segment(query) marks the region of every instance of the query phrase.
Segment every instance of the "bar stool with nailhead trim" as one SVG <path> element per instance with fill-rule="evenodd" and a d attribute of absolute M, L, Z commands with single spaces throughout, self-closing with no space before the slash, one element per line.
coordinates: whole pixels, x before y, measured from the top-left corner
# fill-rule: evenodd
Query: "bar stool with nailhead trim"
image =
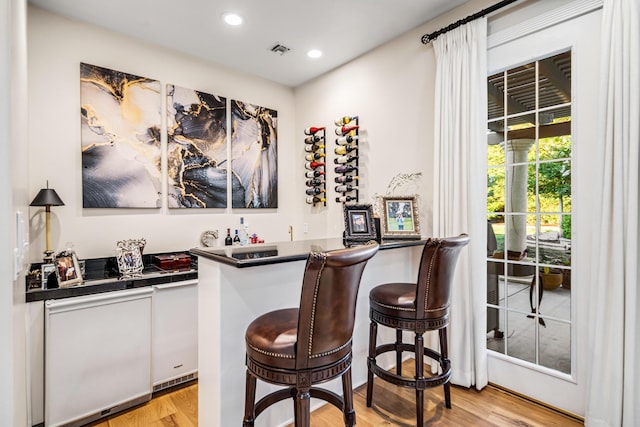
<path fill-rule="evenodd" d="M 447 335 L 452 282 L 458 257 L 462 249 L 471 239 L 465 234 L 457 237 L 438 239 L 429 239 L 424 247 L 419 268 L 417 283 L 388 283 L 374 287 L 370 293 L 370 331 L 366 406 L 371 407 L 372 403 L 374 374 L 383 380 L 392 384 L 416 390 L 416 419 L 418 427 L 423 425 L 423 401 L 424 389 L 444 385 L 445 405 L 451 409 L 450 388 L 451 366 L 448 358 Z M 396 374 L 380 368 L 375 359 L 378 355 L 392 351 L 396 353 Z M 378 324 L 394 329 L 396 333 L 396 343 L 376 345 Z M 415 377 L 411 378 L 402 375 L 402 352 L 413 352 L 415 359 Z M 440 352 L 424 347 L 423 333 L 437 330 L 439 334 Z M 435 375 L 424 377 L 424 355 L 439 363 L 439 371 Z M 412 331 L 415 335 L 414 344 L 403 343 L 402 338 L 403 331 Z"/>
<path fill-rule="evenodd" d="M 351 371 L 352 351 L 352 337 L 355 320 L 356 301 L 361 277 L 367 262 L 378 250 L 378 244 L 371 244 L 322 253 L 312 252 L 308 257 L 304 274 L 299 308 L 290 308 L 273 311 L 256 318 L 246 329 L 246 385 L 244 427 L 253 426 L 256 417 L 271 405 L 287 398 L 293 398 L 295 426 L 308 427 L 310 423 L 310 397 L 318 398 L 333 404 L 343 412 L 345 426 L 355 426 L 355 412 L 353 406 Z M 263 396 L 256 404 L 256 383 L 258 378 L 265 382 L 287 387 Z M 343 396 L 314 386 L 338 377 L 342 379 Z"/>

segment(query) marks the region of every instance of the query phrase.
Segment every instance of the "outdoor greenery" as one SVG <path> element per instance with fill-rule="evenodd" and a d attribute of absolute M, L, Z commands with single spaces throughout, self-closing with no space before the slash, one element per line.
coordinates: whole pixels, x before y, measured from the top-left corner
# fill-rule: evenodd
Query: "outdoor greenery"
<path fill-rule="evenodd" d="M 541 139 L 530 148 L 528 155 L 528 212 L 536 212 L 536 184 L 538 196 L 539 210 L 541 212 L 540 225 L 552 225 L 565 236 L 570 236 L 571 216 L 564 214 L 571 211 L 571 136 L 560 136 Z M 490 221 L 502 222 L 505 211 L 505 156 L 503 148 L 499 145 L 488 146 L 487 205 Z M 535 216 L 528 214 L 528 224 L 535 226 Z M 537 182 L 536 181 L 536 150 L 539 154 Z"/>

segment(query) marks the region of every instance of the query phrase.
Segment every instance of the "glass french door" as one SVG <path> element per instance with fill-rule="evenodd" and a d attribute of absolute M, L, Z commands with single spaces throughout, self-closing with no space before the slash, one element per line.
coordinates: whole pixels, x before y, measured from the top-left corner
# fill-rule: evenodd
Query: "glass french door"
<path fill-rule="evenodd" d="M 583 371 L 586 348 L 585 326 L 588 319 L 585 306 L 577 303 L 589 294 L 583 285 L 588 249 L 580 247 L 580 237 L 589 226 L 581 216 L 580 206 L 584 205 L 588 192 L 579 183 L 585 175 L 580 159 L 591 143 L 596 145 L 597 121 L 590 118 L 597 112 L 597 86 L 592 80 L 598 67 L 600 12 L 595 11 L 489 49 L 488 63 L 487 176 L 487 343 L 489 367 L 489 381 L 576 415 L 584 415 L 585 376 Z"/>

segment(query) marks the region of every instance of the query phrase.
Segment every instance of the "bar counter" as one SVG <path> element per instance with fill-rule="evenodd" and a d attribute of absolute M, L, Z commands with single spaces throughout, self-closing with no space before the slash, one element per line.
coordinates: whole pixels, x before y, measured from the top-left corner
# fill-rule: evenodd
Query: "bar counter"
<path fill-rule="evenodd" d="M 245 378 L 245 350 L 244 333 L 250 322 L 260 315 L 273 310 L 299 306 L 300 292 L 306 259 L 311 251 L 327 251 L 345 248 L 342 239 L 338 238 L 241 246 L 190 249 L 191 254 L 198 257 L 198 326 L 199 424 L 205 426 L 229 426 L 241 424 L 244 412 Z M 416 280 L 420 255 L 426 239 L 383 241 L 377 254 L 368 262 L 362 277 L 356 311 L 356 323 L 354 328 L 352 376 L 354 388 L 366 383 L 369 324 L 368 294 L 374 286 L 387 282 L 412 282 Z M 273 427 L 285 425 L 293 421 L 293 402 L 288 400 L 271 407 L 257 418 L 255 427 Z M 278 387 L 258 381 L 256 396 L 260 397 Z M 341 382 L 338 378 L 324 385 L 328 388 L 341 395 Z M 382 327 L 379 331 L 379 339 L 392 340 L 396 335 Z M 312 409 L 322 404 L 320 400 L 312 399 Z M 395 361 L 382 359 L 381 364 L 391 366 Z"/>
<path fill-rule="evenodd" d="M 268 244 L 256 244 L 244 246 L 227 246 L 223 248 L 196 248 L 190 250 L 191 254 L 240 268 L 296 261 L 305 260 L 311 251 L 320 252 L 341 249 L 346 247 L 342 239 L 321 239 L 317 240 L 306 240 Z M 423 246 L 426 240 L 383 240 L 380 244 L 380 250 L 416 246 Z M 352 243 L 352 245 L 361 243 Z"/>

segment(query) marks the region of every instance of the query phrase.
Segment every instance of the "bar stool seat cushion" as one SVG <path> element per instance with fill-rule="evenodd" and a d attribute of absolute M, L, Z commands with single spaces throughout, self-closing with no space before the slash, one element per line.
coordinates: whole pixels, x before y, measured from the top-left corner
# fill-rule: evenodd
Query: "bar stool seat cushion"
<path fill-rule="evenodd" d="M 412 283 L 386 283 L 388 284 L 378 286 L 371 290 L 369 297 L 370 299 L 370 307 L 374 307 L 379 313 L 397 317 L 405 317 L 408 319 L 415 319 L 415 309 L 416 311 L 415 301 L 416 285 Z"/>
<path fill-rule="evenodd" d="M 297 339 L 298 316 L 299 308 L 288 308 L 274 311 L 264 314 L 255 319 L 248 327 L 245 334 L 247 356 L 256 362 L 276 368 L 295 369 L 295 347 Z"/>
<path fill-rule="evenodd" d="M 369 297 L 370 301 L 370 307 L 379 314 L 407 320 L 416 320 L 416 294 L 417 288 L 415 283 L 385 283 L 387 284 L 377 286 L 371 290 Z M 424 313 L 420 315 L 420 319 L 438 319 L 447 316 L 449 307 L 444 305 L 440 307 L 432 307 Z M 435 293 L 435 290 L 430 291 Z"/>

